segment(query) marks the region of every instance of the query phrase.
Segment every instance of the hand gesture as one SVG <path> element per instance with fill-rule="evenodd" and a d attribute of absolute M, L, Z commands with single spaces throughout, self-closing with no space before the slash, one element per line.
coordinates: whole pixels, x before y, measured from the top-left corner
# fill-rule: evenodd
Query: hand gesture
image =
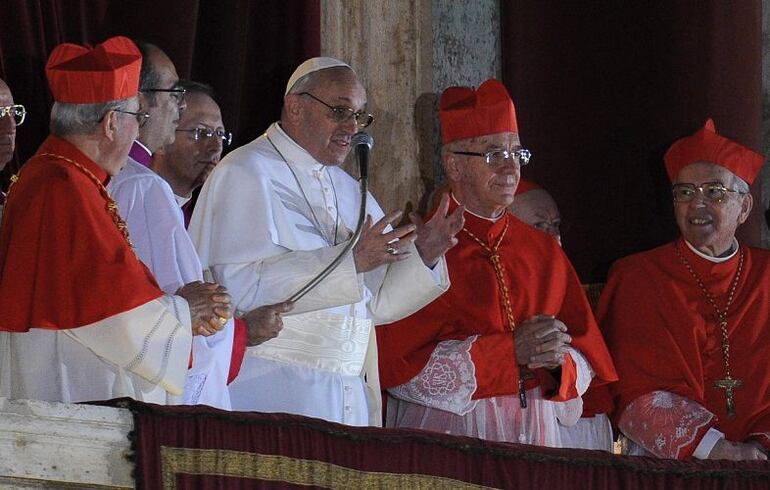
<path fill-rule="evenodd" d="M 455 236 L 462 228 L 464 224 L 464 207 L 460 206 L 450 215 L 448 215 L 449 203 L 449 193 L 444 193 L 436 212 L 428 222 L 424 222 L 416 213 L 410 213 L 410 219 L 416 226 L 417 237 L 415 243 L 417 250 L 425 265 L 431 268 L 435 266 L 441 256 L 459 242 Z"/>
<path fill-rule="evenodd" d="M 514 329 L 513 334 L 518 364 L 525 365 L 530 369 L 544 367 L 548 369 L 554 369 L 561 365 L 571 341 L 571 336 L 567 333 L 567 328 L 564 323 L 552 316 L 546 315 L 538 315 L 521 323 Z"/>
<path fill-rule="evenodd" d="M 415 225 L 410 224 L 396 228 L 387 233 L 383 233 L 386 227 L 396 222 L 403 215 L 400 210 L 386 215 L 376 223 L 372 225 L 372 219 L 368 215 L 364 225 L 364 229 L 358 242 L 353 249 L 356 271 L 361 273 L 370 271 L 383 264 L 395 262 L 407 259 L 412 253 L 406 250 L 416 238 L 415 231 Z"/>
<path fill-rule="evenodd" d="M 176 293 L 187 300 L 190 310 L 193 335 L 210 336 L 223 329 L 227 321 L 232 315 L 230 306 L 231 300 L 226 288 L 215 283 L 208 283 L 196 281 L 180 288 Z"/>
<path fill-rule="evenodd" d="M 738 461 L 753 460 L 767 460 L 767 455 L 763 449 L 754 443 L 746 443 L 729 441 L 725 439 L 720 439 L 714 446 L 708 456 L 708 459 L 718 459 Z"/>
<path fill-rule="evenodd" d="M 253 346 L 258 345 L 277 336 L 283 327 L 282 314 L 291 311 L 294 305 L 291 301 L 259 307 L 251 311 L 242 317 L 246 324 L 247 328 L 247 346 Z"/>

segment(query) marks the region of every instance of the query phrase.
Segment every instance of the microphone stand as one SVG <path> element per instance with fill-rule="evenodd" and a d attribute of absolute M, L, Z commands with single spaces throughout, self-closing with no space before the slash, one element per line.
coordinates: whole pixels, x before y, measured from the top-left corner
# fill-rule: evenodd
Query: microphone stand
<path fill-rule="evenodd" d="M 299 300 L 322 281 L 335 269 L 354 247 L 360 238 L 366 217 L 366 208 L 368 189 L 368 161 L 364 158 L 358 157 L 360 179 L 359 184 L 361 199 L 357 225 L 354 234 L 348 243 L 331 263 L 297 292 L 290 297 L 288 301 L 295 302 Z M 369 141 L 368 145 L 371 149 L 371 137 L 365 133 L 356 133 L 352 140 L 354 147 L 360 144 L 368 144 L 364 142 L 358 143 L 355 141 L 363 139 L 358 135 L 364 135 Z"/>

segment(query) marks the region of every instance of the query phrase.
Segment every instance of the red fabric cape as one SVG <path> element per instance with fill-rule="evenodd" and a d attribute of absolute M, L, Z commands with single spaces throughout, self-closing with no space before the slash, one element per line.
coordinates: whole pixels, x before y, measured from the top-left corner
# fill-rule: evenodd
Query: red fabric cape
<path fill-rule="evenodd" d="M 103 182 L 108 178 L 106 172 L 70 143 L 51 135 L 41 146 L 35 156 L 25 164 L 18 180 L 12 187 L 5 206 L 0 235 L 0 309 L 3 313 L 0 330 L 24 333 L 31 328 L 66 329 L 87 325 L 139 306 L 161 296 L 162 292 L 149 271 L 139 260 L 127 243 L 106 208 L 107 203 L 96 184 L 83 172 L 68 162 L 41 154 L 54 153 L 78 162 Z"/>
<path fill-rule="evenodd" d="M 597 315 L 617 365 L 620 381 L 611 386 L 617 406 L 616 421 L 630 401 L 644 394 L 657 390 L 671 391 L 697 402 L 718 416 L 716 426 L 729 440 L 743 441 L 752 433 L 770 431 L 770 289 L 770 252 L 742 246 L 745 256 L 743 270 L 728 317 L 732 376 L 743 381 L 743 386 L 735 390 L 736 418 L 727 418 L 724 390 L 712 387 L 714 380 L 725 377 L 719 327 L 714 310 L 675 253 L 676 245 L 716 298 L 717 304 L 722 308 L 738 265 L 738 255 L 721 264 L 714 264 L 696 255 L 680 240 L 618 261 L 612 269 L 598 306 Z"/>
<path fill-rule="evenodd" d="M 464 339 L 473 335 L 480 335 L 470 351 L 476 367 L 477 389 L 473 399 L 517 393 L 519 373 L 512 335 L 505 324 L 506 318 L 495 273 L 487 253 L 463 231 L 457 235 L 459 243 L 446 254 L 451 282 L 449 290 L 423 309 L 401 321 L 377 328 L 381 385 L 386 388 L 404 383 L 420 373 L 438 342 L 451 339 Z M 465 212 L 466 228 L 482 240 L 492 243 L 502 233 L 507 218 L 509 228 L 499 250 L 506 271 L 515 322 L 519 323 L 538 314 L 550 314 L 565 322 L 573 339 L 572 345 L 582 352 L 592 365 L 600 383 L 615 380 L 616 376 L 612 362 L 574 269 L 555 240 L 546 234 L 520 221 L 508 213 L 506 218 L 493 223 Z M 457 206 L 452 201 L 451 210 Z"/>

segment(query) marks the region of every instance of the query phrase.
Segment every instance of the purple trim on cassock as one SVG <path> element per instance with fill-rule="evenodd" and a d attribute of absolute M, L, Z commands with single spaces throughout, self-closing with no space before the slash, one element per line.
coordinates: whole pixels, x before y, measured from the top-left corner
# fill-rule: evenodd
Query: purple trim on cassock
<path fill-rule="evenodd" d="M 145 167 L 150 168 L 152 161 L 152 155 L 140 144 L 136 141 L 134 141 L 130 150 L 128 156 Z"/>

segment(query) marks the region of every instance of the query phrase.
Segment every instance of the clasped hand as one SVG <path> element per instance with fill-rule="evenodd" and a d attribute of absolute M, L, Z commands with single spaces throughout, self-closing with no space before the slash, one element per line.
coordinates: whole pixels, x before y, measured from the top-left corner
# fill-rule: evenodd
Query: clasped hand
<path fill-rule="evenodd" d="M 189 305 L 193 335 L 210 336 L 223 329 L 226 321 L 232 317 L 231 304 L 231 298 L 225 287 L 218 284 L 196 281 L 185 285 L 177 290 L 176 294 L 186 299 Z"/>
<path fill-rule="evenodd" d="M 564 353 L 566 353 L 572 339 L 568 333 L 566 325 L 555 317 L 548 315 L 537 315 L 517 325 L 513 334 L 518 364 L 525 365 L 530 369 L 535 369 L 543 367 L 547 369 L 554 369 L 560 366 L 564 360 Z"/>

